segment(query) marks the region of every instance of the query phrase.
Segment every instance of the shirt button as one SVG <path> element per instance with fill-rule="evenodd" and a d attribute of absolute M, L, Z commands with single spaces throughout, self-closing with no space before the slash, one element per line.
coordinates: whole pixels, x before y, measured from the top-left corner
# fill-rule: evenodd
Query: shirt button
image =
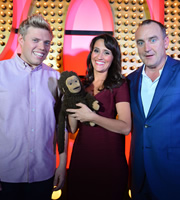
<path fill-rule="evenodd" d="M 34 129 L 31 129 L 32 132 L 34 132 Z"/>
<path fill-rule="evenodd" d="M 148 125 L 143 126 L 146 128 L 148 128 Z"/>
<path fill-rule="evenodd" d="M 35 92 L 35 89 L 32 89 L 32 92 Z"/>
<path fill-rule="evenodd" d="M 31 154 L 33 151 L 33 149 L 30 149 Z"/>
<path fill-rule="evenodd" d="M 33 107 L 32 109 L 33 113 L 35 110 Z"/>

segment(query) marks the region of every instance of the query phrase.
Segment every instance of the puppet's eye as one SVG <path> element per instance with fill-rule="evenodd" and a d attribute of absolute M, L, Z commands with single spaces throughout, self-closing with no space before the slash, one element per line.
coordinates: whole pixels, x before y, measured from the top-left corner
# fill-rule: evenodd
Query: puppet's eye
<path fill-rule="evenodd" d="M 68 85 L 72 85 L 72 82 L 68 82 Z"/>

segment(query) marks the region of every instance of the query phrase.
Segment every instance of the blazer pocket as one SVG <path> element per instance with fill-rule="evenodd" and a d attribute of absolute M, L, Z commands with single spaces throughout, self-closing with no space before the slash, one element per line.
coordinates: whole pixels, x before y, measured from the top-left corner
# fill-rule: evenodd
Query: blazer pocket
<path fill-rule="evenodd" d="M 169 160 L 180 161 L 180 147 L 169 147 L 168 150 L 168 158 Z"/>

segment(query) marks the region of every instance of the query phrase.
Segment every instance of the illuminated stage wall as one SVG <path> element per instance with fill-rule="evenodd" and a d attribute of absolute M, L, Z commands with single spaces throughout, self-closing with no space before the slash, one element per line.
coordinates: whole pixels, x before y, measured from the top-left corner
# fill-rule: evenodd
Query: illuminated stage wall
<path fill-rule="evenodd" d="M 0 60 L 7 59 L 13 57 L 15 53 L 20 53 L 20 49 L 17 43 L 17 33 L 20 22 L 33 13 L 40 13 L 50 22 L 54 36 L 49 53 L 46 60 L 44 62 L 51 67 L 61 72 L 65 70 L 72 70 L 83 76 L 85 74 L 86 64 L 86 57 L 88 53 L 90 40 L 97 34 L 104 32 L 112 33 L 121 47 L 122 55 L 122 72 L 126 75 L 137 69 L 142 63 L 137 53 L 137 50 L 135 42 L 135 31 L 139 23 L 143 20 L 150 18 L 157 20 L 165 24 L 170 40 L 170 42 L 167 54 L 177 59 L 180 59 L 180 26 L 178 25 L 180 21 L 180 2 L 177 0 L 121 0 L 0 0 Z M 70 134 L 69 145 L 69 159 L 75 135 Z M 128 160 L 130 136 L 126 136 L 126 150 L 127 158 Z"/>

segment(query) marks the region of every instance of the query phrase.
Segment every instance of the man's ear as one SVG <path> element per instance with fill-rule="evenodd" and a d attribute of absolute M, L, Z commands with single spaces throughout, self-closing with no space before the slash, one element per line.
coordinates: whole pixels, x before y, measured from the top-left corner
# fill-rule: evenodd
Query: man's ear
<path fill-rule="evenodd" d="M 20 45 L 21 47 L 23 45 L 24 39 L 22 35 L 20 34 L 18 34 L 18 42 Z"/>
<path fill-rule="evenodd" d="M 167 50 L 169 45 L 169 37 L 167 35 L 164 40 L 165 49 Z"/>

